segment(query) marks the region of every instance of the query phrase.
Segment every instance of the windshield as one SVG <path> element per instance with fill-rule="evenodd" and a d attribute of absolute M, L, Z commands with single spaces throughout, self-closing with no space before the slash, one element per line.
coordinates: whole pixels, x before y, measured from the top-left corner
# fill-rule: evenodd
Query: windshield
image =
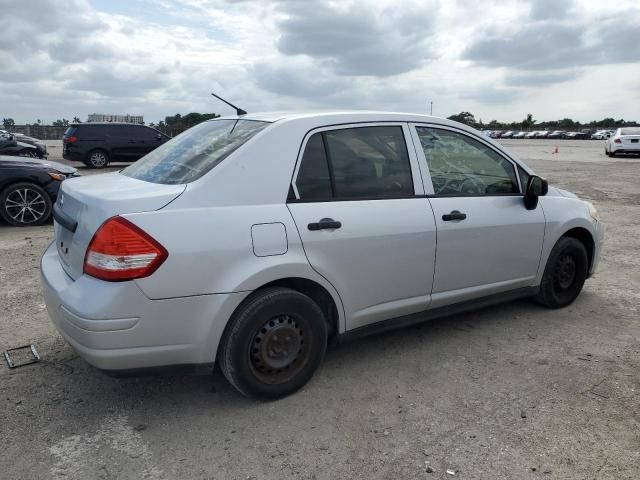
<path fill-rule="evenodd" d="M 177 184 L 188 183 L 195 180 L 208 172 L 234 151 L 267 126 L 267 122 L 247 120 L 215 120 L 202 123 L 184 132 L 145 156 L 121 172 L 125 175 L 137 179 L 154 183 L 169 184 Z"/>

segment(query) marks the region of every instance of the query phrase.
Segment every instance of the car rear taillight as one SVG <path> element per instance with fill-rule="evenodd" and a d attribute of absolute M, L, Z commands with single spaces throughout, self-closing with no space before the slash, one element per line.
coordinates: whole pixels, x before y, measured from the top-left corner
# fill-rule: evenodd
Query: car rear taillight
<path fill-rule="evenodd" d="M 123 281 L 147 277 L 156 271 L 169 255 L 166 249 L 144 231 L 124 218 L 116 216 L 104 222 L 98 229 L 90 243 L 85 256 L 84 273 L 99 279 L 110 281 Z"/>
<path fill-rule="evenodd" d="M 618 138 L 614 140 L 614 143 L 619 144 L 623 143 L 620 141 L 622 140 Z"/>
<path fill-rule="evenodd" d="M 63 143 L 74 143 L 78 140 L 76 136 L 68 136 L 70 137 L 63 138 Z"/>

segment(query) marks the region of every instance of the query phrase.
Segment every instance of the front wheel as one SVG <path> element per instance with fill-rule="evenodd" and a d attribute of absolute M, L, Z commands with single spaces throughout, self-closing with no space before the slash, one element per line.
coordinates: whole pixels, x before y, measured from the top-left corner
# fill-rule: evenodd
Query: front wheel
<path fill-rule="evenodd" d="M 18 183 L 9 186 L 0 195 L 0 216 L 11 225 L 18 226 L 30 226 L 41 225 L 49 219 L 52 209 L 52 203 L 48 194 L 38 185 L 30 183 Z"/>
<path fill-rule="evenodd" d="M 266 400 L 281 398 L 295 392 L 307 383 L 319 366 L 325 354 L 327 345 L 327 325 L 322 311 L 311 298 L 295 290 L 279 287 L 275 287 L 256 292 L 235 312 L 226 329 L 220 344 L 218 355 L 221 370 L 230 383 L 245 396 Z"/>
<path fill-rule="evenodd" d="M 587 252 L 583 244 L 575 238 L 561 237 L 550 253 L 541 282 L 540 289 L 535 298 L 540 303 L 549 308 L 562 308 L 572 303 L 580 293 L 587 277 L 589 264 Z"/>

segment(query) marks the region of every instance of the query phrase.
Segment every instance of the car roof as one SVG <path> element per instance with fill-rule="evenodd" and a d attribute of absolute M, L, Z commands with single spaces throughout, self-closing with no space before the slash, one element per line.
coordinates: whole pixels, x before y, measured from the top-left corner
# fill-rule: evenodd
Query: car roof
<path fill-rule="evenodd" d="M 338 118 L 345 123 L 370 122 L 398 121 L 405 122 L 430 122 L 443 124 L 460 125 L 449 120 L 443 118 L 420 114 L 399 112 L 355 110 L 321 110 L 317 111 L 280 111 L 251 113 L 240 116 L 222 116 L 209 121 L 222 120 L 234 120 L 238 119 L 269 122 L 275 122 L 317 119 L 319 123 L 329 120 L 332 121 Z"/>
<path fill-rule="evenodd" d="M 124 122 L 86 122 L 84 123 L 75 123 L 68 125 L 71 127 L 76 127 L 90 125 L 118 125 L 123 126 L 121 125 L 130 126 L 138 126 L 151 128 L 146 125 L 134 123 Z"/>

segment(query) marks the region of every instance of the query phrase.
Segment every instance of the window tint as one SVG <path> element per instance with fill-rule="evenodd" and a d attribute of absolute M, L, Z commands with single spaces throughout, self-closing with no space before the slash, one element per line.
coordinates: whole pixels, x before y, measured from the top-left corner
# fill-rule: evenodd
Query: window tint
<path fill-rule="evenodd" d="M 470 195 L 519 193 L 517 179 L 513 165 L 486 145 L 466 135 L 446 130 L 423 127 L 416 127 L 429 168 L 435 194 L 448 195 Z"/>
<path fill-rule="evenodd" d="M 104 135 L 105 127 L 102 125 L 89 125 L 85 124 L 77 127 L 76 136 L 82 140 L 100 139 L 104 139 Z"/>
<path fill-rule="evenodd" d="M 131 129 L 130 134 L 132 138 L 134 138 L 138 139 L 145 140 L 152 138 L 154 136 L 152 130 L 146 127 L 142 126 L 136 126 Z"/>
<path fill-rule="evenodd" d="M 133 126 L 123 125 L 108 125 L 107 128 L 108 136 L 117 139 L 122 139 L 137 138 L 135 134 L 137 128 Z"/>
<path fill-rule="evenodd" d="M 122 173 L 133 178 L 155 183 L 168 184 L 175 184 L 188 183 L 202 176 L 217 165 L 234 151 L 267 126 L 268 122 L 245 120 L 213 120 L 204 122 L 184 132 L 165 143 L 132 165 L 124 169 Z"/>
<path fill-rule="evenodd" d="M 327 160 L 323 142 L 322 134 L 316 132 L 307 142 L 300 166 L 296 182 L 296 186 L 301 199 L 310 200 L 323 200 L 332 198 L 331 182 Z"/>
<path fill-rule="evenodd" d="M 403 132 L 401 126 L 380 126 L 343 129 L 324 132 L 332 172 L 335 198 L 384 198 L 412 196 L 414 192 L 410 165 Z"/>

